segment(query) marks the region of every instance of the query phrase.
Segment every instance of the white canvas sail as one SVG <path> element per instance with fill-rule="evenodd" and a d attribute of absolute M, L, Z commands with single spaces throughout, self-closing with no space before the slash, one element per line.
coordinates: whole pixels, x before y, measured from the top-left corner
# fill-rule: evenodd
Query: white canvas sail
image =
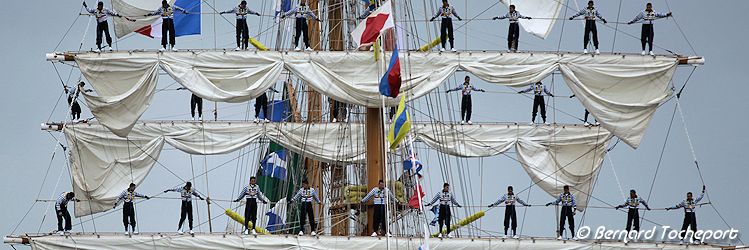
<path fill-rule="evenodd" d="M 520 25 L 527 32 L 542 39 L 546 39 L 551 31 L 560 13 L 562 6 L 562 1 L 558 0 L 524 0 L 520 1 L 506 0 L 500 0 L 508 9 L 511 4 L 516 6 L 516 10 L 525 16 L 528 16 L 534 18 L 530 20 L 524 19 L 519 20 Z"/>

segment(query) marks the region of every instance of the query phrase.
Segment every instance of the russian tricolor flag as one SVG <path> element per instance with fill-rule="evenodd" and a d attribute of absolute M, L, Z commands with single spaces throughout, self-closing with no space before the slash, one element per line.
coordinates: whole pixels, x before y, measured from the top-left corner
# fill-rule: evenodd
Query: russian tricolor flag
<path fill-rule="evenodd" d="M 394 98 L 398 96 L 400 89 L 402 81 L 401 77 L 401 73 L 400 62 L 398 52 L 398 46 L 396 45 L 393 51 L 388 69 L 385 73 L 380 82 L 379 89 L 382 95 Z"/>
<path fill-rule="evenodd" d="M 371 45 L 375 42 L 382 32 L 395 27 L 395 23 L 392 14 L 392 10 L 390 1 L 383 2 L 379 8 L 373 12 L 353 30 L 351 34 L 358 47 L 367 46 Z"/>

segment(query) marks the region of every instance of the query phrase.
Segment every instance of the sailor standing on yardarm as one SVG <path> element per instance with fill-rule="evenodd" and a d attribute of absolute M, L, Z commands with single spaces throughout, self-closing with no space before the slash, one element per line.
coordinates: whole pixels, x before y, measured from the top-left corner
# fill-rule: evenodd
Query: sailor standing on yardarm
<path fill-rule="evenodd" d="M 474 87 L 470 82 L 470 77 L 466 75 L 463 85 L 452 89 L 447 90 L 446 93 L 461 90 L 462 99 L 461 100 L 461 124 L 467 123 L 472 124 L 471 118 L 472 112 L 472 101 L 471 97 L 472 91 L 485 92 L 485 90 Z"/>
<path fill-rule="evenodd" d="M 232 13 L 236 14 L 236 42 L 237 46 L 234 51 L 244 50 L 248 49 L 249 41 L 249 31 L 247 23 L 247 16 L 248 14 L 260 16 L 261 14 L 252 10 L 247 7 L 247 2 L 243 0 L 238 6 L 232 9 L 225 11 L 219 13 L 222 14 L 228 14 Z"/>
<path fill-rule="evenodd" d="M 80 105 L 77 101 L 79 94 L 83 92 L 93 92 L 89 89 L 84 89 L 85 83 L 81 81 L 76 87 L 72 87 L 64 86 L 64 90 L 67 95 L 68 93 L 67 101 L 69 105 L 71 113 L 71 118 L 74 123 L 80 120 L 80 115 L 82 111 Z"/>
<path fill-rule="evenodd" d="M 285 13 L 282 17 L 284 18 L 293 15 L 296 21 L 295 28 L 295 32 L 294 43 L 295 51 L 300 51 L 303 49 L 299 45 L 299 39 L 303 34 L 303 41 L 307 51 L 313 51 L 309 42 L 309 40 L 307 18 L 310 17 L 318 22 L 321 21 L 310 9 L 308 6 L 306 6 L 305 0 L 301 0 L 300 5 L 292 9 Z"/>
<path fill-rule="evenodd" d="M 181 199 L 181 209 L 180 218 L 178 226 L 178 234 L 183 234 L 182 226 L 184 222 L 186 217 L 188 218 L 189 230 L 189 234 L 194 234 L 193 229 L 193 222 L 192 199 L 193 196 L 197 197 L 202 200 L 204 200 L 204 198 L 200 196 L 198 192 L 192 188 L 191 182 L 186 182 L 185 187 L 179 187 L 172 189 L 165 190 L 164 193 L 169 192 L 179 192 Z"/>
<path fill-rule="evenodd" d="M 452 16 L 455 16 L 457 19 L 462 21 L 462 18 L 458 16 L 453 6 L 449 5 L 448 0 L 442 0 L 443 5 L 439 8 L 434 16 L 430 20 L 430 22 L 435 20 L 437 17 L 441 17 L 441 29 L 440 36 L 442 48 L 441 47 L 440 51 L 444 52 L 446 48 L 446 41 L 450 40 L 449 41 L 451 48 L 452 53 L 457 51 L 454 47 L 454 40 L 453 29 Z"/>
<path fill-rule="evenodd" d="M 570 234 L 573 235 L 572 240 L 577 240 L 576 236 L 574 220 L 574 216 L 576 213 L 576 199 L 574 195 L 570 193 L 568 184 L 563 187 L 563 193 L 559 195 L 555 201 L 547 203 L 546 206 L 562 204 L 558 234 L 558 240 L 562 240 L 564 238 L 562 237 L 564 230 L 565 220 L 567 220 L 569 224 Z"/>
<path fill-rule="evenodd" d="M 438 237 L 442 238 L 443 225 L 446 225 L 446 233 L 448 238 L 452 238 L 451 231 L 451 209 L 450 204 L 454 205 L 458 207 L 462 207 L 455 199 L 452 193 L 449 192 L 449 186 L 448 182 L 443 184 L 443 189 L 440 193 L 436 194 L 432 201 L 423 206 L 427 207 L 430 206 L 436 202 L 439 202 L 439 215 L 438 219 L 439 227 L 439 232 Z"/>
<path fill-rule="evenodd" d="M 239 197 L 233 201 L 238 202 L 242 199 L 246 197 L 245 211 L 244 214 L 245 221 L 244 225 L 245 229 L 244 234 L 248 234 L 250 231 L 253 235 L 257 235 L 255 228 L 257 225 L 257 201 L 259 200 L 265 204 L 268 204 L 268 199 L 264 195 L 256 183 L 256 177 L 252 176 L 250 179 L 250 184 L 244 187 L 240 193 Z M 252 229 L 248 231 L 249 227 L 247 222 L 252 222 Z"/>
<path fill-rule="evenodd" d="M 531 206 L 525 202 L 518 197 L 514 194 L 512 185 L 507 187 L 508 192 L 498 199 L 499 200 L 489 206 L 490 208 L 498 205 L 504 202 L 505 206 L 504 227 L 504 231 L 505 239 L 508 235 L 508 229 L 511 223 L 512 234 L 513 238 L 518 238 L 516 233 L 517 223 L 517 219 L 515 207 L 515 202 L 525 206 Z"/>
<path fill-rule="evenodd" d="M 123 222 L 125 229 L 125 236 L 130 234 L 128 227 L 129 224 L 131 226 L 133 235 L 138 235 L 138 231 L 136 228 L 136 224 L 134 202 L 133 202 L 135 198 L 140 198 L 151 199 L 148 196 L 135 192 L 136 185 L 134 183 L 130 183 L 128 188 L 121 193 L 118 197 L 112 209 L 116 208 L 119 202 L 123 200 Z"/>
<path fill-rule="evenodd" d="M 524 16 L 519 13 L 521 12 L 516 11 L 515 5 L 509 5 L 509 11 L 506 15 L 494 17 L 493 20 L 509 19 L 509 26 L 507 40 L 508 38 L 508 52 L 516 52 L 518 47 L 519 35 L 519 19 L 533 19 L 530 17 Z"/>
<path fill-rule="evenodd" d="M 386 220 L 386 203 L 387 199 L 397 202 L 395 195 L 385 186 L 383 180 L 379 180 L 378 186 L 372 189 L 360 202 L 365 204 L 368 200 L 373 199 L 374 207 L 373 232 L 371 236 L 374 237 L 378 236 L 378 231 L 381 230 L 389 237 L 392 235 L 388 231 L 388 224 Z"/>
<path fill-rule="evenodd" d="M 94 15 L 96 18 L 97 23 L 96 42 L 97 48 L 94 52 L 100 52 L 102 48 L 102 35 L 104 34 L 110 51 L 114 50 L 113 49 L 112 44 L 112 40 L 109 29 L 108 24 L 108 16 L 123 17 L 119 14 L 115 12 L 108 9 L 104 8 L 104 4 L 101 0 L 97 4 L 97 9 L 89 9 L 85 1 L 84 0 L 83 5 L 87 12 Z M 135 20 L 125 17 L 124 18 L 129 21 L 135 21 Z"/>
<path fill-rule="evenodd" d="M 270 122 L 269 117 L 270 119 L 271 115 L 268 110 L 268 97 L 265 91 L 263 94 L 256 98 L 255 107 L 255 118 L 253 122 L 257 123 L 259 118 L 260 111 L 262 110 L 262 111 L 264 115 L 264 122 Z M 271 87 L 271 88 L 268 89 L 276 93 L 280 92 Z"/>
<path fill-rule="evenodd" d="M 167 37 L 172 50 L 173 51 L 178 51 L 175 47 L 176 42 L 176 38 L 174 22 L 174 11 L 177 10 L 181 11 L 185 14 L 188 14 L 188 12 L 182 8 L 178 6 L 170 6 L 166 0 L 162 0 L 162 7 L 156 10 L 145 15 L 146 17 L 151 16 L 160 15 L 162 18 L 162 38 L 161 42 L 162 48 L 158 51 L 165 51 L 167 48 Z"/>
<path fill-rule="evenodd" d="M 637 15 L 632 21 L 628 22 L 628 24 L 632 24 L 637 22 L 643 19 L 642 26 L 641 35 L 642 55 L 646 55 L 646 43 L 648 46 L 650 56 L 654 55 L 653 50 L 653 40 L 654 36 L 653 21 L 657 19 L 672 16 L 672 12 L 664 13 L 658 13 L 653 11 L 652 7 L 652 3 L 646 3 L 646 9 Z"/>
<path fill-rule="evenodd" d="M 587 47 L 590 40 L 591 33 L 593 37 L 593 44 L 595 48 L 595 53 L 600 55 L 599 46 L 599 42 L 598 40 L 596 22 L 597 18 L 603 20 L 604 24 L 608 22 L 603 18 L 595 7 L 593 1 L 589 1 L 587 8 L 581 10 L 576 14 L 569 18 L 569 20 L 573 20 L 576 17 L 584 15 L 585 22 L 584 41 L 584 49 L 583 53 L 586 54 L 588 53 Z"/>
<path fill-rule="evenodd" d="M 63 192 L 60 196 L 55 203 L 55 210 L 57 217 L 58 234 L 63 235 L 68 234 L 72 228 L 72 224 L 71 217 L 67 208 L 67 204 L 71 201 L 80 202 L 80 200 L 75 198 L 75 194 L 72 192 Z M 64 229 L 63 226 L 63 219 L 64 221 Z"/>
<path fill-rule="evenodd" d="M 619 209 L 624 207 L 628 207 L 628 212 L 626 225 L 626 229 L 628 232 L 633 228 L 635 232 L 640 230 L 639 219 L 640 219 L 639 212 L 639 207 L 641 203 L 647 210 L 651 210 L 645 200 L 639 197 L 633 188 L 630 192 L 630 197 L 627 198 L 624 204 L 619 205 L 614 208 Z"/>
<path fill-rule="evenodd" d="M 302 183 L 304 187 L 300 189 L 291 200 L 292 203 L 298 200 L 302 201 L 301 202 L 300 215 L 300 230 L 298 234 L 300 236 L 304 236 L 304 225 L 307 219 L 309 219 L 310 229 L 310 236 L 317 236 L 316 229 L 316 223 L 314 215 L 313 205 L 313 201 L 319 204 L 320 200 L 317 193 L 315 189 L 310 187 L 308 181 L 304 180 Z"/>
<path fill-rule="evenodd" d="M 699 242 L 694 235 L 694 232 L 697 232 L 696 216 L 694 211 L 696 207 L 703 198 L 705 193 L 706 188 L 703 184 L 702 192 L 698 198 L 694 199 L 692 192 L 688 192 L 685 200 L 676 205 L 672 207 L 666 208 L 667 211 L 673 209 L 684 208 L 684 215 L 683 224 L 681 230 L 682 231 L 680 236 L 681 240 L 681 244 L 683 245 L 687 230 L 692 232 L 692 241 L 699 243 Z"/>
<path fill-rule="evenodd" d="M 544 94 L 548 95 L 553 98 L 554 96 L 540 81 L 524 90 L 517 92 L 520 93 L 525 93 L 533 91 L 534 95 L 534 99 L 532 113 L 532 120 L 530 124 L 531 125 L 535 124 L 535 120 L 540 107 L 541 116 L 544 124 L 548 125 L 546 117 L 546 109 L 545 105 Z"/>

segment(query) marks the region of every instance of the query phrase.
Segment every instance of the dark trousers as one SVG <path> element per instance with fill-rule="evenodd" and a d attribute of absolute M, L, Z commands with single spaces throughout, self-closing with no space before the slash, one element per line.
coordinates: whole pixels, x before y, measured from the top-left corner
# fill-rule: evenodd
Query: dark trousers
<path fill-rule="evenodd" d="M 508 43 L 508 50 L 517 50 L 518 46 L 519 36 L 519 24 L 517 23 L 510 23 L 508 31 L 508 37 L 507 35 Z"/>
<path fill-rule="evenodd" d="M 385 205 L 383 204 L 375 204 L 374 207 L 374 220 L 373 231 L 376 232 L 381 229 L 384 231 L 388 230 L 387 229 L 386 216 L 385 217 L 386 213 Z"/>
<path fill-rule="evenodd" d="M 316 230 L 316 222 L 314 216 L 314 212 L 312 202 L 303 202 L 301 203 L 300 224 L 300 231 L 304 232 L 303 228 L 308 218 L 309 220 L 310 228 L 311 232 Z"/>
<path fill-rule="evenodd" d="M 626 230 L 629 231 L 632 229 L 636 230 L 634 231 L 638 231 L 640 230 L 639 219 L 639 214 L 638 209 L 628 209 L 627 221 L 626 226 Z"/>
<path fill-rule="evenodd" d="M 686 231 L 688 227 L 691 231 L 696 232 L 697 230 L 696 217 L 694 212 L 685 212 L 682 228 L 681 230 L 683 231 L 680 236 L 683 240 L 686 235 Z M 694 236 L 693 234 L 693 238 L 694 240 Z"/>
<path fill-rule="evenodd" d="M 298 47 L 298 44 L 300 36 L 303 35 L 303 41 L 306 46 L 306 47 L 310 47 L 308 33 L 308 26 L 306 18 L 296 18 L 296 22 L 294 43 L 295 47 Z"/>
<path fill-rule="evenodd" d="M 192 94 L 191 99 L 191 115 L 194 119 L 196 111 L 197 108 L 198 117 L 201 117 L 202 119 L 202 112 L 203 102 L 202 98 L 199 97 L 194 94 Z"/>
<path fill-rule="evenodd" d="M 590 113 L 587 109 L 585 109 L 584 120 L 584 122 L 587 122 L 588 121 L 588 117 Z M 595 119 L 596 121 L 598 120 L 596 119 Z"/>
<path fill-rule="evenodd" d="M 472 108 L 472 102 L 471 95 L 464 95 L 462 96 L 461 105 L 461 117 L 462 121 L 469 121 L 471 120 Z"/>
<path fill-rule="evenodd" d="M 110 48 L 111 46 L 112 48 L 112 40 L 108 26 L 108 22 L 106 21 L 102 21 L 104 22 L 98 22 L 97 25 L 97 31 L 96 44 L 99 49 L 101 49 L 102 39 L 102 35 L 104 34 L 106 38 L 106 41 Z"/>
<path fill-rule="evenodd" d="M 61 206 L 59 211 L 58 209 L 56 212 L 57 218 L 58 231 L 64 231 L 62 230 L 68 231 L 72 229 L 72 226 L 71 217 L 68 211 L 66 206 Z M 63 219 L 65 222 L 65 226 L 63 229 Z"/>
<path fill-rule="evenodd" d="M 565 223 L 565 219 L 567 219 L 571 233 L 571 235 L 575 236 L 575 231 L 574 216 L 573 211 L 571 206 L 562 206 L 559 226 L 559 236 L 562 236 L 564 229 Z"/>
<path fill-rule="evenodd" d="M 181 211 L 180 220 L 178 226 L 179 229 L 181 229 L 183 224 L 186 217 L 188 218 L 189 229 L 192 230 L 193 228 L 193 218 L 192 207 L 192 203 L 188 201 L 182 201 L 181 204 Z"/>
<path fill-rule="evenodd" d="M 249 31 L 246 19 L 237 19 L 236 28 L 236 41 L 237 47 L 241 47 L 242 49 L 246 49 L 248 48 L 249 40 Z"/>
<path fill-rule="evenodd" d="M 257 226 L 256 221 L 257 223 L 257 200 L 254 198 L 248 198 L 247 200 L 246 198 L 246 203 L 244 215 L 245 219 L 245 226 L 244 224 L 245 229 L 249 229 L 247 221 L 252 222 L 252 229 L 253 229 Z"/>
<path fill-rule="evenodd" d="M 394 114 L 395 116 L 396 111 L 396 108 L 395 107 L 391 107 L 389 110 L 389 119 L 391 119 L 392 121 Z"/>
<path fill-rule="evenodd" d="M 344 120 L 347 116 L 347 110 L 346 103 L 341 102 L 333 100 L 333 104 L 332 117 L 337 119 L 340 120 Z"/>
<path fill-rule="evenodd" d="M 514 236 L 516 234 L 517 222 L 516 212 L 515 205 L 507 205 L 505 209 L 504 224 L 504 231 L 505 235 L 507 235 L 507 231 L 510 225 Z"/>
<path fill-rule="evenodd" d="M 446 225 L 447 230 L 447 234 L 449 234 L 451 229 L 450 223 L 451 219 L 451 213 L 450 206 L 448 205 L 440 205 L 439 208 L 439 215 L 438 219 L 439 227 L 439 232 L 442 233 L 443 229 L 443 225 Z"/>
<path fill-rule="evenodd" d="M 449 41 L 451 48 L 454 48 L 454 43 L 453 26 L 452 19 L 450 18 L 442 18 L 441 25 L 441 44 L 443 48 L 447 48 L 445 46 L 447 41 L 449 40 Z"/>
<path fill-rule="evenodd" d="M 136 225 L 135 215 L 135 211 L 133 202 L 125 202 L 123 205 L 123 222 L 126 232 L 128 229 L 128 225 L 132 226 L 133 231 L 135 231 Z"/>
<path fill-rule="evenodd" d="M 266 94 L 265 93 L 257 98 L 256 97 L 255 110 L 255 118 L 258 118 L 261 110 L 262 110 L 264 115 L 265 119 L 270 119 L 271 116 L 269 115 L 268 110 L 268 99 Z"/>
<path fill-rule="evenodd" d="M 584 37 L 584 48 L 588 49 L 587 48 L 587 46 L 590 40 L 590 36 L 592 32 L 593 40 L 593 44 L 596 50 L 597 48 L 598 50 L 599 40 L 598 42 L 597 29 L 595 21 L 596 20 L 586 20 L 585 26 Z"/>
<path fill-rule="evenodd" d="M 646 47 L 646 44 L 649 45 L 649 51 L 653 51 L 653 43 L 654 33 L 653 24 L 643 24 L 642 27 L 641 34 L 641 38 L 642 50 L 644 51 Z"/>
<path fill-rule="evenodd" d="M 541 116 L 543 120 L 543 122 L 546 122 L 546 114 L 545 101 L 543 96 L 539 95 L 535 95 L 533 104 L 532 115 L 532 120 L 534 123 L 538 112 L 539 107 L 540 108 Z"/>
<path fill-rule="evenodd" d="M 71 105 L 71 115 L 73 120 L 80 119 L 81 109 L 81 108 L 78 102 L 73 100 L 72 98 L 68 97 L 68 104 Z"/>
<path fill-rule="evenodd" d="M 173 47 L 175 46 L 176 40 L 176 36 L 175 31 L 174 22 L 172 18 L 165 18 L 164 20 L 163 18 L 162 29 L 162 36 L 161 45 L 165 48 L 166 48 L 167 42 L 167 37 L 169 40 L 169 44 Z"/>

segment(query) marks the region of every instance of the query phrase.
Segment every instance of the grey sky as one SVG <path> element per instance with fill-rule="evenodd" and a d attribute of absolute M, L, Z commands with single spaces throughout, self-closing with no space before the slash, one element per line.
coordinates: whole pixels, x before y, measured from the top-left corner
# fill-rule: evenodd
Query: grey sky
<path fill-rule="evenodd" d="M 39 123 L 65 119 L 65 103 L 60 82 L 52 65 L 44 60 L 44 53 L 52 51 L 80 10 L 80 1 L 28 1 L 10 0 L 0 11 L 2 69 L 4 95 L 0 102 L 5 120 L 0 126 L 3 140 L 0 146 L 0 187 L 5 193 L 0 210 L 0 234 L 9 234 L 37 197 L 42 185 L 40 199 L 48 199 L 71 187 L 59 147 L 46 182 L 42 184 L 55 144 L 53 137 L 61 138 L 61 134 L 40 132 Z M 749 106 L 742 96 L 749 91 L 744 74 L 748 68 L 744 60 L 749 57 L 744 45 L 748 37 L 743 16 L 749 8 L 749 1 L 712 1 L 683 0 L 667 2 L 699 56 L 706 56 L 707 63 L 696 70 L 680 100 L 711 201 L 732 226 L 740 230 L 749 230 L 749 218 L 745 213 L 749 188 L 744 182 L 749 173 L 746 163 L 747 136 L 744 129 Z M 652 195 L 647 196 L 675 104 L 674 99 L 658 110 L 639 149 L 633 150 L 621 142 L 610 155 L 624 193 L 633 187 L 656 208 L 671 206 L 683 199 L 686 191 L 698 192 L 701 185 L 679 114 L 674 119 Z M 472 178 L 464 180 L 466 187 L 452 186 L 461 201 L 464 192 L 472 192 L 475 205 L 489 205 L 509 184 L 520 190 L 528 186 L 530 179 L 518 164 L 504 155 L 480 160 L 460 160 L 468 167 L 461 170 Z M 476 93 L 474 97 L 474 122 L 501 121 L 529 122 L 531 101 L 520 95 L 494 93 Z M 456 32 L 456 48 L 461 49 L 506 49 L 507 21 L 476 20 Z M 545 41 L 521 31 L 520 50 L 556 50 L 564 24 L 560 48 L 564 51 L 582 51 L 582 22 L 560 21 Z M 138 205 L 138 220 L 141 231 L 175 231 L 180 204 L 173 200 L 154 200 Z M 188 119 L 188 92 L 164 91 L 157 94 L 144 119 Z M 519 210 L 525 235 L 552 236 L 555 229 L 554 208 L 533 208 Z M 657 45 L 681 54 L 692 55 L 692 51 L 672 19 L 657 21 L 655 39 Z M 225 167 L 210 173 L 210 196 L 227 199 L 240 188 L 235 180 L 236 161 Z M 623 201 L 608 158 L 603 167 L 593 195 L 610 204 L 617 204 Z M 49 203 L 37 203 L 16 232 L 37 232 L 42 216 L 47 215 L 40 231 L 49 232 L 55 228 L 54 212 Z M 627 215 L 607 209 L 591 209 L 585 217 L 584 225 L 622 229 Z M 151 195 L 178 184 L 180 180 L 158 165 L 138 191 Z M 203 15 L 203 35 L 178 38 L 179 48 L 214 48 L 213 16 Z M 640 52 L 639 25 L 620 25 L 619 29 L 638 38 L 618 33 L 614 52 Z M 183 178 L 191 177 L 190 157 L 174 150 L 165 150 L 160 161 Z M 421 152 L 427 164 L 428 197 L 437 191 L 443 181 L 434 153 Z M 497 1 L 456 1 L 452 2 L 463 19 L 471 19 Z M 86 29 L 87 17 L 80 17 L 57 51 L 76 50 Z M 697 209 L 698 226 L 702 229 L 727 229 L 711 206 Z M 219 119 L 245 120 L 252 103 L 239 105 L 219 104 Z M 681 225 L 683 211 L 656 211 L 645 213 L 645 217 L 659 223 L 676 227 Z M 233 26 L 219 18 L 216 23 L 217 45 L 223 48 L 234 48 Z M 117 44 L 120 49 L 158 48 L 158 41 L 135 35 Z M 97 231 L 122 231 L 120 212 L 96 219 Z M 550 105 L 581 118 L 584 110 L 575 99 L 557 98 Z M 234 153 L 225 156 L 207 157 L 193 156 L 195 171 L 202 172 L 204 161 L 210 169 L 238 155 Z M 622 1 L 620 22 L 628 22 L 643 8 L 646 1 Z M 485 230 L 500 232 L 502 209 L 493 209 L 480 222 Z M 601 1 L 597 7 L 610 22 L 616 20 L 619 1 Z M 614 30 L 598 25 L 602 52 L 611 52 Z M 251 36 L 268 28 L 270 20 L 253 17 L 249 19 Z M 458 95 L 431 94 L 432 98 L 442 97 L 442 108 L 458 109 Z M 544 204 L 553 198 L 534 187 L 528 200 L 533 204 Z M 273 0 L 249 1 L 251 8 L 270 14 Z M 550 111 L 550 119 L 562 123 L 575 123 L 576 119 L 563 113 Z M 57 65 L 66 83 L 74 83 L 80 75 L 76 70 L 68 81 L 70 67 Z M 680 67 L 673 82 L 680 88 L 692 68 Z M 571 93 L 557 76 L 552 90 L 560 97 Z M 92 21 L 82 48 L 94 47 L 95 25 Z M 496 5 L 478 18 L 485 19 L 507 11 L 502 5 Z M 505 87 L 486 84 L 473 78 L 478 87 L 494 91 L 511 91 Z M 219 11 L 233 7 L 238 1 L 221 0 L 216 4 Z M 668 12 L 665 0 L 655 0 L 655 11 Z M 199 222 L 206 219 L 205 205 L 197 207 Z M 226 221 L 223 216 L 214 225 L 214 230 L 223 231 Z M 173 81 L 162 77 L 158 88 L 167 88 Z M 257 161 L 258 152 L 253 151 L 243 164 Z M 444 119 L 456 121 L 459 113 L 452 111 Z M 414 106 L 426 110 L 427 101 L 421 99 Z M 205 190 L 205 179 L 196 181 L 196 187 Z M 455 84 L 464 75 L 459 73 L 447 84 Z M 570 0 L 569 5 L 576 9 L 575 1 L 582 7 L 583 0 Z M 422 39 L 429 39 L 422 25 L 420 33 Z M 258 37 L 265 42 L 270 36 L 267 32 Z M 85 223 L 85 231 L 93 230 L 92 223 Z M 444 166 L 455 173 L 460 170 L 455 166 Z M 414 7 L 421 10 L 421 1 L 414 1 Z M 457 217 L 463 217 L 466 210 L 460 210 Z M 91 117 L 85 107 L 83 117 Z M 53 189 L 61 173 L 59 187 Z M 204 4 L 203 13 L 212 10 Z M 749 238 L 744 233 L 743 240 L 749 244 Z M 207 102 L 206 113 L 213 106 Z M 603 205 L 595 200 L 590 205 Z M 222 211 L 214 207 L 214 215 Z M 551 86 L 551 77 L 544 82 Z M 456 174 L 451 181 L 459 182 Z M 667 53 L 659 48 L 655 53 Z M 646 222 L 644 228 L 653 227 Z"/>

